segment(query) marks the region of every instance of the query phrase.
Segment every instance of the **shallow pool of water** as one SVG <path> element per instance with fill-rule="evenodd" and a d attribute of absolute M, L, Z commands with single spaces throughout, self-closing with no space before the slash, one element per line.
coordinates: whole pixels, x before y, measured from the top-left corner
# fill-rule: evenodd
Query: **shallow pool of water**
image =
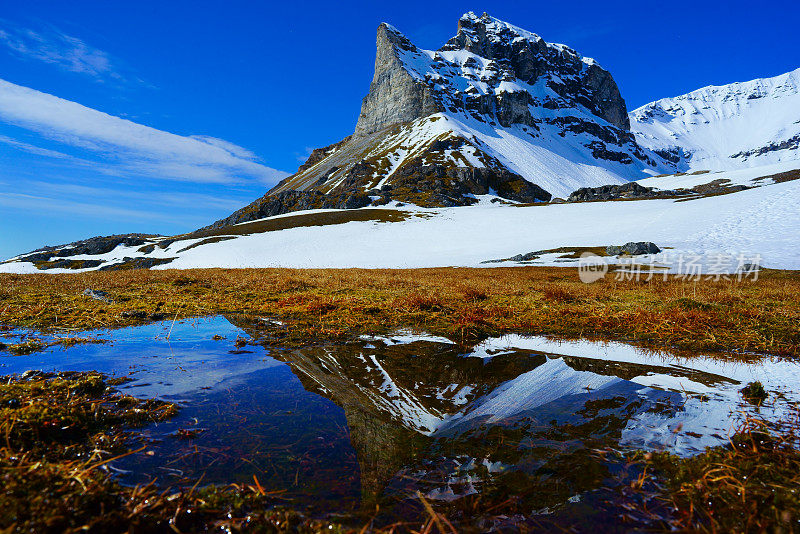
<path fill-rule="evenodd" d="M 167 322 L 117 330 L 80 333 L 107 339 L 109 343 L 54 347 L 27 356 L 0 356 L 0 375 L 29 370 L 93 370 L 133 379 L 120 389 L 140 397 L 157 396 L 183 406 L 177 418 L 145 429 L 146 450 L 113 463 L 121 481 L 132 484 L 156 479 L 162 485 L 179 485 L 203 476 L 203 483 L 257 482 L 290 505 L 318 514 L 366 509 L 380 503 L 399 517 L 419 512 L 417 493 L 445 506 L 470 508 L 480 494 L 484 508 L 501 504 L 527 516 L 545 516 L 555 510 L 578 510 L 572 515 L 589 517 L 599 489 L 614 484 L 626 466 L 606 459 L 597 451 L 628 448 L 665 449 L 683 455 L 695 454 L 707 446 L 723 444 L 742 419 L 757 410 L 766 418 L 784 419 L 799 399 L 800 365 L 787 360 L 763 358 L 749 363 L 695 355 L 690 358 L 650 352 L 625 344 L 515 336 L 491 339 L 468 351 L 443 339 L 402 333 L 390 338 L 364 338 L 357 343 L 311 347 L 295 350 L 266 349 L 251 340 L 258 335 L 256 323 L 233 324 L 222 316 L 175 323 Z M 772 394 L 760 409 L 741 401 L 740 388 L 758 379 Z M 15 343 L 31 333 L 11 329 L 4 342 Z"/>

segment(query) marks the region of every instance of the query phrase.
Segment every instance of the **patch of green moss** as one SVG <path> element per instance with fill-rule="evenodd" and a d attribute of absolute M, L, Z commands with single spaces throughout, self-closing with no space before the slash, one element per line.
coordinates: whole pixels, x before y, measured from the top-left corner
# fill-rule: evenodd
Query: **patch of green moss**
<path fill-rule="evenodd" d="M 760 381 L 755 381 L 747 384 L 741 391 L 743 398 L 752 404 L 761 405 L 768 398 L 768 394 L 763 385 Z"/>

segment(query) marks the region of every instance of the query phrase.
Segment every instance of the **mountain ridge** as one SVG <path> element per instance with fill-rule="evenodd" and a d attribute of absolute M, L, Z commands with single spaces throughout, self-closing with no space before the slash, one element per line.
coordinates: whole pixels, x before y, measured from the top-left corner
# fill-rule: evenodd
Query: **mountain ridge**
<path fill-rule="evenodd" d="M 800 68 L 777 76 L 721 85 L 710 85 L 679 96 L 660 99 L 633 110 L 630 114 L 632 129 L 639 143 L 675 163 L 677 171 L 714 170 L 728 170 L 745 167 L 753 167 L 800 159 Z"/>

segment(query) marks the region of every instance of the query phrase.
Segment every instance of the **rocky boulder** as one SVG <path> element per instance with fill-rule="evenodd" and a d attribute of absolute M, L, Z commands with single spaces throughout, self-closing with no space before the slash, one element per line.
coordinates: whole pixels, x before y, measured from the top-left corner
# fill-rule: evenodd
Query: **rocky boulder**
<path fill-rule="evenodd" d="M 606 253 L 610 256 L 614 256 L 625 255 L 632 256 L 661 253 L 661 249 L 652 242 L 629 242 L 621 246 L 606 246 Z"/>
<path fill-rule="evenodd" d="M 568 202 L 595 201 L 600 201 L 641 198 L 652 198 L 662 196 L 663 193 L 658 192 L 653 188 L 645 187 L 635 182 L 618 185 L 608 185 L 590 188 L 582 188 L 575 191 L 568 197 Z"/>

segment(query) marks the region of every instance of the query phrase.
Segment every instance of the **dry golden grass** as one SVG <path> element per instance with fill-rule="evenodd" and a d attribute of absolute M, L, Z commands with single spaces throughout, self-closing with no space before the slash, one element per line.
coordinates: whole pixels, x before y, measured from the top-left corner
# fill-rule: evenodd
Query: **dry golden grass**
<path fill-rule="evenodd" d="M 467 343 L 486 336 L 513 332 L 626 340 L 661 348 L 671 347 L 692 350 L 740 350 L 797 356 L 800 345 L 800 273 L 788 271 L 763 271 L 757 281 L 687 281 L 676 278 L 621 282 L 611 277 L 589 285 L 581 283 L 574 268 L 518 268 L 474 269 L 365 270 L 359 269 L 323 270 L 272 269 L 96 272 L 64 275 L 0 275 L 0 324 L 50 328 L 77 329 L 127 326 L 142 321 L 126 312 L 139 311 L 169 319 L 214 314 L 237 314 L 280 318 L 286 326 L 273 326 L 266 334 L 278 343 L 304 343 L 310 340 L 345 339 L 361 333 L 386 333 L 403 327 L 422 330 Z M 81 295 L 85 288 L 107 291 L 114 302 L 106 303 Z"/>
<path fill-rule="evenodd" d="M 649 453 L 635 452 L 633 460 L 647 467 L 631 488 L 635 492 L 646 495 L 647 499 L 628 499 L 628 511 L 636 510 L 639 517 L 648 518 L 654 531 L 727 533 L 772 532 L 796 532 L 800 521 L 800 452 L 797 448 L 798 422 L 794 420 L 784 423 L 784 427 L 779 429 L 763 420 L 757 418 L 747 420 L 732 438 L 727 446 L 710 448 L 701 454 L 690 458 L 680 458 L 665 452 Z"/>

